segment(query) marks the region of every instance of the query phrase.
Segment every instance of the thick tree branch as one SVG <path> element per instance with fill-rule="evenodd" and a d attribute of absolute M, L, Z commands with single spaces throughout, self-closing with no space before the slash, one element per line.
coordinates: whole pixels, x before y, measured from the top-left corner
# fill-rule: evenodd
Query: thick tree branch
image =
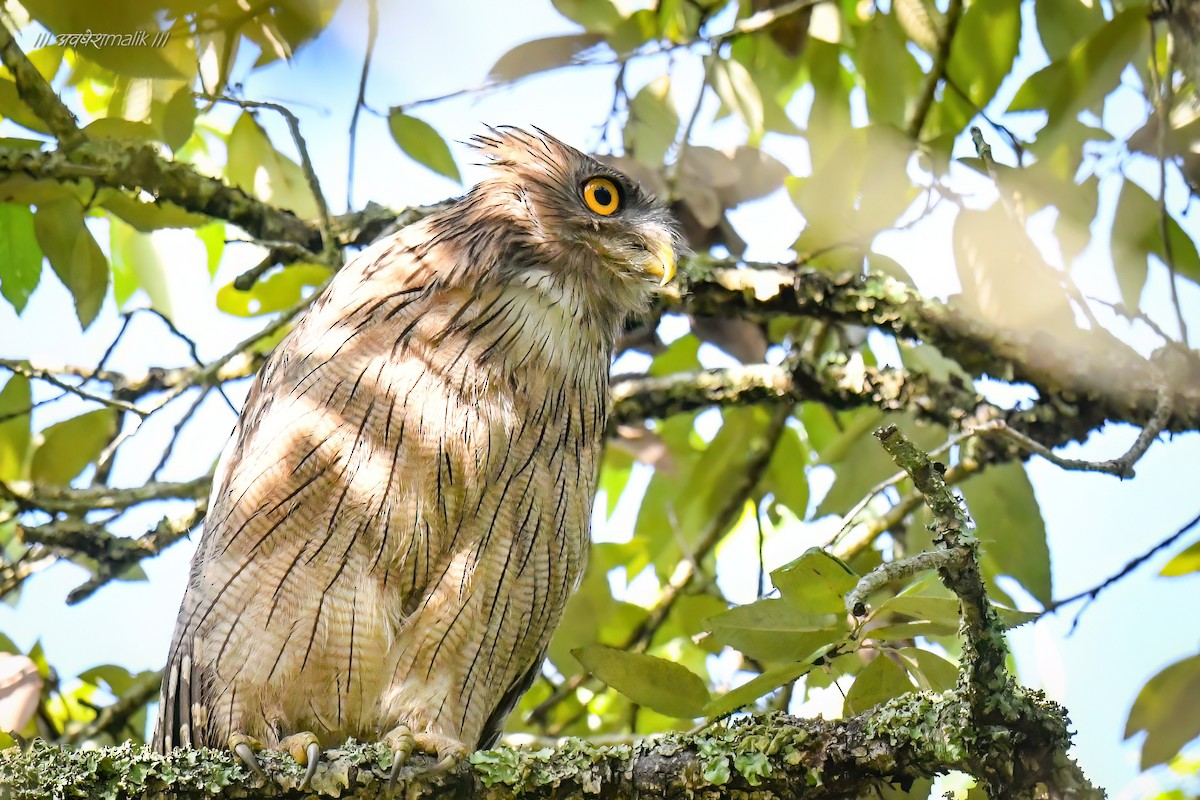
<path fill-rule="evenodd" d="M 218 179 L 202 175 L 189 165 L 163 159 L 150 144 L 131 144 L 107 140 L 90 140 L 68 152 L 63 150 L 44 152 L 0 148 L 0 174 L 24 174 L 36 179 L 77 182 L 86 179 L 99 186 L 117 189 L 143 190 L 154 196 L 156 202 L 169 202 L 184 209 L 234 223 L 256 239 L 267 241 L 285 241 L 299 245 L 318 256 L 323 252 L 320 232 L 288 211 L 275 208 Z"/>
<path fill-rule="evenodd" d="M 985 739 L 1014 764 L 1035 769 L 1030 775 L 1050 797 L 1099 798 L 1104 794 L 1090 785 L 1064 753 L 1070 737 L 1059 723 L 1057 707 L 1033 695 L 1023 698 L 1025 717 L 1011 730 L 975 731 L 963 726 L 962 704 L 953 692 L 943 696 L 908 694 L 855 718 L 840 721 L 806 720 L 780 715 L 754 718 L 727 728 L 711 728 L 698 735 L 667 734 L 631 745 L 599 746 L 569 739 L 556 749 L 524 750 L 504 748 L 472 754 L 467 764 L 447 774 L 409 783 L 402 791 L 408 797 L 548 800 L 593 795 L 608 799 L 738 797 L 751 800 L 785 797 L 814 800 L 868 796 L 879 786 L 906 784 L 954 769 L 972 771 L 973 738 Z M 24 752 L 11 750 L 0 753 L 0 785 L 7 788 L 6 800 L 40 800 L 55 786 L 69 786 L 75 795 L 88 797 L 189 799 L 338 797 L 375 798 L 385 796 L 391 755 L 382 746 L 353 743 L 327 752 L 307 793 L 296 790 L 304 771 L 284 753 L 266 752 L 259 756 L 272 778 L 267 783 L 236 763 L 228 752 L 176 750 L 166 758 L 132 745 L 89 751 L 64 750 L 37 742 Z M 1034 797 L 1032 785 L 1011 797 Z"/>
<path fill-rule="evenodd" d="M 46 125 L 49 130 L 61 143 L 68 150 L 83 141 L 76 118 L 61 100 L 53 89 L 37 70 L 17 44 L 6 24 L 0 21 L 0 59 L 13 75 L 19 96 Z"/>

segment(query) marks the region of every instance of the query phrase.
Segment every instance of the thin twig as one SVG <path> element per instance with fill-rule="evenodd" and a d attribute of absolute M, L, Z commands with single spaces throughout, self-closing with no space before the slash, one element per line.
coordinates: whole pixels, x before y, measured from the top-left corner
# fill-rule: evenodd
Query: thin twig
<path fill-rule="evenodd" d="M 51 371 L 34 367 L 24 360 L 12 359 L 0 359 L 0 367 L 31 380 L 41 380 L 82 398 L 109 407 L 125 412 L 129 412 L 143 418 L 149 414 L 130 403 L 121 400 L 92 393 L 78 386 L 67 383 Z"/>
<path fill-rule="evenodd" d="M 1160 234 L 1163 246 L 1163 259 L 1169 271 L 1171 296 L 1180 332 L 1180 341 L 1186 343 L 1189 338 L 1178 290 L 1178 276 L 1170 234 L 1170 217 L 1166 203 L 1167 158 L 1166 153 L 1166 133 L 1170 122 L 1169 118 L 1173 97 L 1172 75 L 1173 49 L 1168 38 L 1168 59 L 1166 80 L 1159 74 L 1157 58 L 1157 32 L 1154 24 L 1149 25 L 1150 45 L 1150 65 L 1155 111 L 1158 121 L 1156 145 L 1160 185 L 1158 201 Z"/>
<path fill-rule="evenodd" d="M 1055 613 L 1062 607 L 1086 598 L 1088 602 L 1077 613 L 1070 630 L 1073 633 L 1083 612 L 1097 597 L 1100 593 L 1125 577 L 1159 552 L 1173 544 L 1184 535 L 1200 523 L 1200 515 L 1197 515 L 1172 534 L 1129 562 L 1117 572 L 1091 588 L 1062 599 L 1051 602 L 1038 616 L 1038 619 L 1049 614 Z"/>
<path fill-rule="evenodd" d="M 301 168 L 318 209 L 319 223 L 323 240 L 323 254 L 327 263 L 334 268 L 340 267 L 340 252 L 338 248 L 338 241 L 333 231 L 328 206 L 305 141 L 301 131 L 298 117 L 286 106 L 272 102 L 250 100 L 219 95 L 196 93 L 196 97 L 213 102 L 222 102 L 236 105 L 244 109 L 267 109 L 279 113 L 285 120 L 300 157 Z"/>
<path fill-rule="evenodd" d="M 1012 440 L 1022 447 L 1065 469 L 1107 473 L 1125 479 L 1133 478 L 1135 474 L 1133 467 L 1138 462 L 1158 436 L 1165 430 L 1173 413 L 1174 395 L 1164 380 L 1158 391 L 1156 410 L 1127 452 L 1120 457 L 1103 461 L 1091 461 L 1065 458 L 1056 454 L 1050 449 L 1008 425 L 1004 420 L 994 420 L 976 430 L 982 431 L 995 431 Z"/>
<path fill-rule="evenodd" d="M 365 94 L 370 66 L 379 30 L 378 11 L 378 0 L 367 0 L 368 16 L 368 37 L 356 100 L 349 126 L 349 138 L 347 188 L 347 211 L 353 208 L 353 198 L 357 145 L 357 127 L 361 111 L 365 105 Z"/>
<path fill-rule="evenodd" d="M 906 126 L 906 133 L 911 140 L 918 140 L 933 103 L 938 85 L 946 74 L 953 39 L 963 11 L 963 0 L 950 0 L 945 17 L 945 23 L 929 74 L 927 75 L 916 104 Z"/>

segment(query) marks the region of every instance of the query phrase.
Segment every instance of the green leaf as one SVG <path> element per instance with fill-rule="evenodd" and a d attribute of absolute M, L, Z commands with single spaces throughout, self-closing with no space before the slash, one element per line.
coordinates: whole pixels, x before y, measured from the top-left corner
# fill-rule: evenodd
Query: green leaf
<path fill-rule="evenodd" d="M 84 223 L 83 211 L 78 201 L 71 198 L 40 205 L 34 217 L 34 227 L 37 240 L 56 274 L 73 295 L 78 319 L 85 330 L 98 314 L 107 290 L 109 271 L 107 260 Z"/>
<path fill-rule="evenodd" d="M 1200 707 L 1200 655 L 1185 658 L 1168 666 L 1149 680 L 1139 693 L 1130 712 L 1124 734 L 1127 739 L 1142 730 L 1148 731 L 1141 753 L 1141 766 L 1143 770 L 1168 761 L 1188 742 L 1200 736 L 1200 715 L 1186 712 Z"/>
<path fill-rule="evenodd" d="M 975 523 L 984 554 L 983 565 L 985 573 L 1010 575 L 1045 606 L 1052 601 L 1051 565 L 1044 521 L 1032 486 L 1022 464 L 1014 463 L 993 466 L 962 483 L 960 488 Z"/>
<path fill-rule="evenodd" d="M 1147 14 L 1145 6 L 1137 6 L 1119 13 L 1094 33 L 1076 44 L 1068 55 L 1031 75 L 1018 90 L 1009 107 L 1009 112 L 1030 111 L 1046 111 L 1048 116 L 1047 128 L 1053 127 L 1063 120 L 1072 119 L 1081 111 L 1100 101 L 1117 86 L 1122 71 L 1129 64 L 1135 53 L 1147 40 Z"/>
<path fill-rule="evenodd" d="M 959 626 L 944 623 L 925 621 L 921 620 L 881 626 L 869 630 L 866 635 L 877 641 L 911 640 L 920 637 L 932 637 L 951 636 L 957 632 Z"/>
<path fill-rule="evenodd" d="M 763 489 L 773 495 L 775 504 L 787 507 L 799 518 L 803 519 L 806 514 L 810 497 L 808 477 L 805 468 L 808 463 L 807 451 L 797 431 L 789 426 L 784 429 L 773 454 L 763 481 Z"/>
<path fill-rule="evenodd" d="M 960 617 L 958 599 L 954 597 L 938 597 L 919 595 L 901 594 L 890 598 L 880 605 L 872 617 L 882 619 L 888 614 L 898 614 L 918 620 L 947 626 L 952 631 L 958 627 Z"/>
<path fill-rule="evenodd" d="M 977 107 L 986 108 L 1003 80 L 1011 73 L 1021 37 L 1021 4 L 1006 0 L 975 0 L 964 11 L 953 39 L 948 70 Z"/>
<path fill-rule="evenodd" d="M 1198 541 L 1173 557 L 1161 570 L 1160 575 L 1171 577 L 1178 576 L 1200 572 L 1200 541 Z"/>
<path fill-rule="evenodd" d="M 184 85 L 165 103 L 161 122 L 162 140 L 174 151 L 179 150 L 191 137 L 198 112 L 191 85 Z"/>
<path fill-rule="evenodd" d="M 13 374 L 0 391 L 0 481 L 9 481 L 23 479 L 27 476 L 29 451 L 31 439 L 31 422 L 30 413 L 32 400 L 29 379 L 21 375 Z"/>
<path fill-rule="evenodd" d="M 39 133 L 49 134 L 49 129 L 45 124 L 20 96 L 15 83 L 11 78 L 0 76 L 0 116 L 20 126 Z"/>
<path fill-rule="evenodd" d="M 1105 22 L 1103 4 L 1086 0 L 1035 0 L 1034 5 L 1037 29 L 1046 53 L 1052 61 L 1061 60 L 1079 42 L 1085 39 Z"/>
<path fill-rule="evenodd" d="M 667 153 L 675 141 L 681 121 L 670 94 L 670 79 L 666 76 L 660 76 L 639 90 L 629 104 L 629 115 L 623 132 L 625 151 L 643 165 L 656 169 L 663 165 Z"/>
<path fill-rule="evenodd" d="M 238 290 L 231 282 L 217 290 L 216 303 L 218 308 L 228 314 L 246 317 L 272 313 L 290 308 L 300 301 L 304 295 L 305 290 L 323 285 L 330 277 L 330 269 L 325 265 L 306 263 L 296 263 L 257 281 L 249 291 Z"/>
<path fill-rule="evenodd" d="M 1147 275 L 1147 254 L 1154 254 L 1163 264 L 1167 263 L 1162 234 L 1162 214 L 1158 201 L 1133 181 L 1125 180 L 1120 193 L 1112 227 L 1112 257 L 1124 303 L 1130 308 L 1137 308 Z M 1200 257 L 1195 243 L 1174 218 L 1168 214 L 1167 225 L 1172 260 L 1177 274 L 1194 282 L 1200 282 Z"/>
<path fill-rule="evenodd" d="M 647 372 L 651 376 L 665 376 L 698 369 L 700 365 L 698 353 L 701 342 L 695 335 L 689 333 L 676 339 L 669 344 L 666 349 L 655 357 Z"/>
<path fill-rule="evenodd" d="M 112 694 L 118 697 L 126 691 L 133 680 L 133 675 L 125 668 L 117 665 L 110 664 L 93 667 L 79 674 L 78 678 L 100 688 L 105 688 Z"/>
<path fill-rule="evenodd" d="M 164 228 L 191 228 L 202 225 L 209 220 L 205 215 L 189 212 L 167 201 L 145 202 L 122 190 L 104 189 L 97 194 L 95 202 L 138 230 L 145 233 Z"/>
<path fill-rule="evenodd" d="M 434 128 L 424 121 L 394 110 L 389 117 L 389 126 L 393 137 L 399 147 L 409 157 L 437 173 L 457 182 L 461 183 L 461 176 L 447 144 Z"/>
<path fill-rule="evenodd" d="M 761 697 L 803 676 L 812 670 L 815 662 L 836 646 L 836 641 L 821 645 L 802 660 L 772 667 L 749 681 L 712 700 L 704 710 L 704 715 L 708 717 L 716 717 L 735 711 L 752 703 Z"/>
<path fill-rule="evenodd" d="M 158 131 L 149 123 L 113 117 L 103 117 L 90 123 L 83 128 L 83 132 L 91 139 L 109 139 L 125 143 L 139 143 L 158 138 Z"/>
<path fill-rule="evenodd" d="M 229 182 L 261 200 L 292 211 L 303 220 L 318 217 L 316 202 L 300 166 L 277 150 L 252 114 L 244 111 L 228 136 L 226 176 Z"/>
<path fill-rule="evenodd" d="M 50 426 L 40 433 L 41 440 L 33 454 L 30 479 L 38 483 L 66 485 L 97 459 L 107 445 L 117 433 L 119 420 L 116 410 L 111 408 L 101 408 Z"/>
<path fill-rule="evenodd" d="M 612 33 L 624 20 L 620 12 L 610 0 L 552 0 L 553 7 L 566 18 L 580 25 L 588 31 L 599 33 Z"/>
<path fill-rule="evenodd" d="M 903 129 L 907 122 L 909 98 L 914 97 L 916 89 L 923 77 L 922 71 L 913 56 L 907 49 L 907 40 L 894 15 L 876 13 L 859 34 L 859 41 L 854 53 L 871 121 Z"/>
<path fill-rule="evenodd" d="M 718 96 L 726 106 L 736 112 L 749 129 L 751 141 L 762 136 L 764 121 L 764 109 L 762 97 L 751 73 L 740 63 L 734 60 L 718 60 L 712 70 L 712 85 Z"/>
<path fill-rule="evenodd" d="M 600 33 L 578 33 L 536 39 L 517 45 L 501 56 L 488 72 L 489 81 L 510 82 L 529 75 L 551 70 L 574 63 L 587 51 L 605 40 Z"/>
<path fill-rule="evenodd" d="M 906 647 L 898 650 L 897 654 L 903 660 L 910 674 L 921 689 L 937 692 L 945 691 L 953 688 L 957 683 L 959 671 L 958 666 L 934 652 L 914 647 Z"/>
<path fill-rule="evenodd" d="M 845 710 L 847 714 L 857 714 L 865 711 L 880 703 L 915 689 L 903 669 L 881 652 L 859 672 L 847 693 L 845 701 Z"/>
<path fill-rule="evenodd" d="M 845 612 L 844 596 L 857 585 L 859 577 L 840 560 L 818 547 L 811 547 L 795 560 L 771 573 L 772 582 L 780 591 L 783 598 L 796 609 L 809 614 L 839 614 Z"/>
<path fill-rule="evenodd" d="M 214 221 L 195 229 L 197 238 L 205 245 L 207 253 L 207 270 L 210 278 L 215 277 L 224 252 L 226 239 L 226 224 L 222 221 Z"/>
<path fill-rule="evenodd" d="M 793 662 L 801 660 L 824 645 L 840 641 L 847 632 L 843 616 L 835 614 L 807 614 L 799 611 L 782 599 L 768 598 L 734 608 L 709 620 L 710 629 L 719 641 L 757 660 L 772 662 Z"/>
<path fill-rule="evenodd" d="M 170 319 L 174 316 L 171 300 L 168 267 L 155 245 L 152 234 L 142 233 L 114 218 L 110 223 L 110 251 L 113 274 L 114 296 L 118 306 L 122 306 L 138 288 L 144 289 L 154 308 Z"/>
<path fill-rule="evenodd" d="M 666 715 L 677 718 L 694 718 L 702 715 L 710 699 L 704 680 L 683 666 L 668 660 L 641 653 L 633 653 L 600 645 L 595 645 L 571 651 L 582 665 L 596 677 L 636 703 Z"/>
<path fill-rule="evenodd" d="M 4 203 L 0 208 L 0 292 L 20 316 L 40 280 L 42 265 L 42 252 L 38 244 L 34 226 L 34 216 L 29 207 Z"/>

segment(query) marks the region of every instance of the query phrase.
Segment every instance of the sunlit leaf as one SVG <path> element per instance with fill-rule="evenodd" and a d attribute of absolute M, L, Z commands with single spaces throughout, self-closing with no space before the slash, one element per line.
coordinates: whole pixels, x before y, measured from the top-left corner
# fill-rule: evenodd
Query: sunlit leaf
<path fill-rule="evenodd" d="M 882 702 L 915 689 L 904 670 L 884 654 L 880 653 L 859 672 L 847 693 L 845 703 L 846 712 L 852 714 L 860 713 Z"/>
<path fill-rule="evenodd" d="M 109 275 L 107 260 L 84 223 L 82 207 L 73 198 L 39 205 L 34 218 L 34 226 L 37 240 L 56 274 L 74 296 L 77 316 L 82 327 L 86 329 L 96 317 L 106 294 Z"/>
<path fill-rule="evenodd" d="M 1160 575 L 1171 577 L 1200 572 L 1200 541 L 1198 541 L 1173 557 L 1161 570 Z"/>
<path fill-rule="evenodd" d="M 962 483 L 960 487 L 976 526 L 985 557 L 983 565 L 986 572 L 990 566 L 1000 573 L 1011 576 L 1044 605 L 1052 601 L 1051 565 L 1044 521 L 1032 486 L 1022 464 L 1016 463 L 993 466 Z"/>
<path fill-rule="evenodd" d="M 1139 693 L 1129 714 L 1124 733 L 1126 739 L 1143 730 L 1148 733 L 1142 747 L 1141 762 L 1142 770 L 1166 762 L 1186 744 L 1200 735 L 1200 716 L 1183 710 L 1200 708 L 1200 655 L 1185 658 L 1168 666 L 1149 680 Z"/>
<path fill-rule="evenodd" d="M 670 95 L 670 83 L 667 76 L 660 76 L 639 90 L 629 104 L 629 117 L 624 130 L 624 141 L 626 152 L 640 163 L 656 169 L 663 164 L 666 154 L 675 141 L 681 120 Z"/>
<path fill-rule="evenodd" d="M 1035 0 L 1034 7 L 1038 33 L 1048 56 L 1053 62 L 1065 57 L 1071 49 L 1105 23 L 1103 5 L 1093 0 Z"/>
<path fill-rule="evenodd" d="M 1162 234 L 1162 211 L 1157 200 L 1131 180 L 1125 180 L 1122 185 L 1112 226 L 1112 257 L 1124 303 L 1131 308 L 1137 308 L 1147 275 L 1147 254 L 1155 255 L 1162 263 L 1167 263 Z M 1172 215 L 1168 214 L 1166 223 L 1170 245 L 1171 262 L 1177 274 L 1194 282 L 1200 281 L 1200 255 L 1194 242 Z"/>
<path fill-rule="evenodd" d="M 801 677 L 813 669 L 813 662 L 830 649 L 831 645 L 827 644 L 822 646 L 805 660 L 777 666 L 767 670 L 749 681 L 712 700 L 704 709 L 705 716 L 716 717 L 735 711 L 751 704 L 761 697 Z"/>
<path fill-rule="evenodd" d="M 921 648 L 907 647 L 898 650 L 897 654 L 903 660 L 910 674 L 921 689 L 938 692 L 953 688 L 957 683 L 959 671 L 958 666 L 937 654 Z"/>
<path fill-rule="evenodd" d="M 637 703 L 669 716 L 679 718 L 694 718 L 702 715 L 709 700 L 709 692 L 702 678 L 679 664 L 647 654 L 635 653 L 598 645 L 576 649 L 573 653 L 583 666 L 599 679 Z"/>
<path fill-rule="evenodd" d="M 424 121 L 394 110 L 389 116 L 389 125 L 393 138 L 397 144 L 409 157 L 437 173 L 457 182 L 461 182 L 461 175 L 446 142 L 434 128 Z"/>
<path fill-rule="evenodd" d="M 163 141 L 173 150 L 181 148 L 191 137 L 198 111 L 190 85 L 184 85 L 165 103 L 161 125 Z"/>
<path fill-rule="evenodd" d="M 169 318 L 175 315 L 171 305 L 170 282 L 170 271 L 174 266 L 159 253 L 151 234 L 142 233 L 116 219 L 110 221 L 110 249 L 113 278 L 114 298 L 120 307 L 139 288 L 145 291 L 151 302 L 151 306 Z"/>
<path fill-rule="evenodd" d="M 722 59 L 715 63 L 712 70 L 712 86 L 725 105 L 736 112 L 748 128 L 752 139 L 761 136 L 763 130 L 764 112 L 762 97 L 752 75 L 742 64 L 736 61 Z"/>
<path fill-rule="evenodd" d="M 0 204 L 0 292 L 20 315 L 23 311 L 27 302 L 40 280 L 42 265 L 42 252 L 38 244 L 34 226 L 34 215 L 27 206 L 11 204 Z"/>
<path fill-rule="evenodd" d="M 231 282 L 217 290 L 216 303 L 220 311 L 237 316 L 255 316 L 285 310 L 300 302 L 306 291 L 320 286 L 329 279 L 331 273 L 327 265 L 296 263 L 257 281 L 249 291 L 238 290 Z"/>
<path fill-rule="evenodd" d="M 105 447 L 116 433 L 119 420 L 116 410 L 111 408 L 101 408 L 52 425 L 41 432 L 40 441 L 33 453 L 30 476 L 34 482 L 66 485 L 98 458 Z"/>
<path fill-rule="evenodd" d="M 859 41 L 854 57 L 861 77 L 871 122 L 891 125 L 902 130 L 907 121 L 909 103 L 924 75 L 912 54 L 906 49 L 907 39 L 897 23 L 895 15 L 875 14 L 859 35 Z"/>
<path fill-rule="evenodd" d="M 801 660 L 822 646 L 841 640 L 846 632 L 844 617 L 836 614 L 814 614 L 801 612 L 782 599 L 769 598 L 736 607 L 709 620 L 712 632 L 718 640 L 753 658 L 774 663 Z"/>
<path fill-rule="evenodd" d="M 1119 13 L 1091 35 L 1076 44 L 1065 58 L 1054 62 L 1030 76 L 1017 92 L 1009 107 L 1009 112 L 1043 110 L 1049 114 L 1048 127 L 1056 125 L 1060 120 L 1071 119 L 1080 111 L 1093 105 L 1115 88 L 1122 72 L 1136 51 L 1147 39 L 1147 15 L 1144 7 L 1134 7 Z"/>
<path fill-rule="evenodd" d="M 21 375 L 13 374 L 0 391 L 0 481 L 9 481 L 21 479 L 27 476 L 29 450 L 31 441 L 31 422 L 29 413 L 32 403 L 29 379 Z"/>
<path fill-rule="evenodd" d="M 623 20 L 621 13 L 610 0 L 552 0 L 553 7 L 566 18 L 580 25 L 589 31 L 600 33 L 612 33 Z"/>
<path fill-rule="evenodd" d="M 207 270 L 210 277 L 215 277 L 224 252 L 226 239 L 226 224 L 222 221 L 214 221 L 196 229 L 196 236 L 205 246 L 207 254 Z"/>
<path fill-rule="evenodd" d="M 587 51 L 603 41 L 603 36 L 597 33 L 578 33 L 542 38 L 520 44 L 505 53 L 489 70 L 489 79 L 504 82 L 509 82 L 528 75 L 553 69 L 573 63 Z"/>
<path fill-rule="evenodd" d="M 1010 0 L 975 0 L 964 11 L 952 41 L 949 71 L 978 108 L 985 108 L 1002 82 L 1011 72 L 1021 38 L 1021 5 Z"/>
<path fill-rule="evenodd" d="M 857 585 L 859 578 L 840 560 L 818 547 L 811 547 L 797 559 L 771 573 L 772 582 L 780 591 L 783 598 L 796 609 L 811 614 L 845 613 L 844 595 Z"/>
<path fill-rule="evenodd" d="M 227 144 L 228 158 L 226 173 L 229 182 L 262 200 L 291 211 L 304 220 L 317 217 L 316 202 L 299 165 L 279 152 L 251 113 L 243 111 L 230 133 Z"/>

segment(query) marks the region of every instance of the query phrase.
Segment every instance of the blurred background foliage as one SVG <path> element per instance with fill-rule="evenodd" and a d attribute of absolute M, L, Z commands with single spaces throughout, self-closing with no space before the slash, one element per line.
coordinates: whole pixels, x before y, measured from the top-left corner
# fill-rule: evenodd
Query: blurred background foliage
<path fill-rule="evenodd" d="M 1136 337 L 1150 328 L 1184 346 L 1197 326 L 1198 230 L 1186 217 L 1199 182 L 1195 11 L 1181 0 L 829 0 L 554 0 L 570 32 L 521 42 L 497 59 L 482 83 L 404 103 L 367 79 L 381 14 L 421 27 L 423 4 L 304 0 L 161 0 L 157 3 L 6 0 L 3 14 L 33 66 L 78 115 L 86 141 L 45 169 L 20 169 L 20 158 L 47 154 L 49 128 L 8 69 L 0 70 L 0 293 L 18 315 L 47 281 L 61 281 L 86 332 L 111 297 L 126 324 L 142 308 L 176 334 L 181 259 L 198 262 L 223 315 L 251 318 L 250 336 L 230 354 L 263 353 L 337 265 L 337 255 L 259 239 L 252 269 L 229 277 L 230 254 L 251 237 L 230 223 L 79 168 L 83 152 L 135 175 L 117 156 L 144 146 L 329 232 L 348 230 L 380 209 L 357 202 L 350 177 L 322 156 L 323 141 L 299 137 L 311 108 L 247 94 L 246 82 L 276 64 L 301 60 L 339 13 L 368 17 L 364 62 L 330 65 L 363 76 L 358 98 L 340 98 L 352 159 L 359 114 L 385 122 L 397 148 L 411 161 L 461 186 L 467 131 L 435 129 L 429 111 L 458 96 L 497 93 L 546 73 L 608 69 L 611 93 L 570 99 L 599 123 L 592 146 L 671 202 L 694 253 L 691 276 L 747 260 L 782 202 L 804 221 L 783 260 L 830 274 L 877 272 L 918 288 L 998 331 L 1043 332 L 1047 346 L 1112 330 L 1099 347 L 1155 349 Z M 914 408 L 844 407 L 813 400 L 684 413 L 619 428 L 607 447 L 596 516 L 628 534 L 597 542 L 587 577 L 551 647 L 546 670 L 508 722 L 511 733 L 613 737 L 691 726 L 695 718 L 748 707 L 852 714 L 909 690 L 951 688 L 957 676 L 957 601 L 928 575 L 873 596 L 871 614 L 852 629 L 840 601 L 858 573 L 930 545 L 923 508 L 905 504 L 907 480 L 877 488 L 897 471 L 869 433 L 895 422 L 953 467 L 971 458 L 957 431 L 918 419 Z M 165 372 L 144 379 L 62 369 L 57 387 L 24 358 L 37 348 L 1 332 L 7 373 L 0 395 L 0 586 L 10 604 L 47 564 L 66 558 L 92 574 L 80 600 L 112 579 L 144 579 L 140 560 L 172 542 L 162 524 L 202 505 L 211 462 L 172 449 L 199 403 L 215 402 L 224 362 L 173 385 Z M 958 364 L 937 345 L 894 336 L 884 319 L 875 330 L 777 313 L 767 320 L 672 314 L 630 332 L 617 372 L 665 377 L 716 365 L 833 361 L 861 369 L 889 365 L 983 392 L 1005 407 L 1053 406 L 1053 397 Z M 64 680 L 36 646 L 24 653 L 0 633 L 0 728 L 65 742 L 105 744 L 144 736 L 157 675 L 108 663 Z M 980 530 L 988 586 L 1011 627 L 1032 621 L 1057 597 L 1039 497 L 1020 463 L 964 471 L 959 487 Z M 1187 657 L 1156 674 L 1131 702 L 1127 736 L 1144 731 L 1142 767 L 1172 763 L 1161 797 L 1184 797 L 1197 761 L 1180 753 L 1200 730 L 1200 657 Z M 116 455 L 150 414 L 179 406 L 173 436 L 140 474 L 145 497 L 105 504 L 106 487 L 139 488 L 137 479 L 111 482 Z M 142 537 L 96 537 L 142 503 L 169 516 Z M 1196 582 L 1200 548 L 1184 539 L 1161 570 L 1164 580 Z M 167 32 L 163 46 L 96 46 L 70 36 L 85 33 Z M 40 406 L 80 391 L 102 398 L 46 425 Z M 898 253 L 951 265 L 952 273 L 917 279 Z M 170 458 L 190 479 L 153 491 Z M 726 132 L 719 147 L 693 141 L 714 125 Z M 325 192 L 349 199 L 346 216 L 331 211 Z M 904 249 L 887 244 L 914 230 L 925 239 Z M 1195 638 L 1194 613 L 1183 610 L 1181 634 Z M 428 30 L 454 49 L 454 30 Z M 179 228 L 199 246 L 179 248 Z M 1163 529 L 1139 531 L 1151 546 Z M 995 156 L 970 137 L 974 125 Z"/>

